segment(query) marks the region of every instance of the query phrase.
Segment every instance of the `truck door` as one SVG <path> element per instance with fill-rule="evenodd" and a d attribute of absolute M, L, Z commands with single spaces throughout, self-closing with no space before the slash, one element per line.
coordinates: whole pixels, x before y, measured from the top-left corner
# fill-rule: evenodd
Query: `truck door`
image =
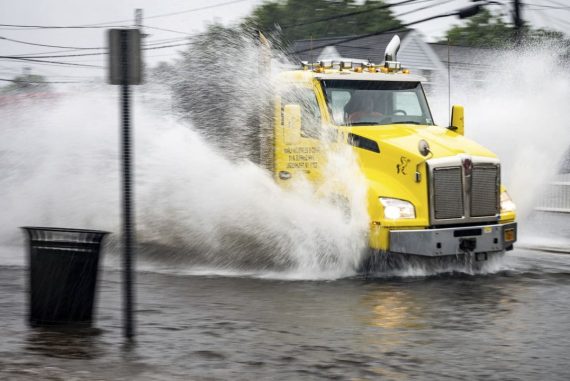
<path fill-rule="evenodd" d="M 280 183 L 287 183 L 296 178 L 303 177 L 313 181 L 319 179 L 321 167 L 320 148 L 320 136 L 322 128 L 321 115 L 315 92 L 311 88 L 292 87 L 283 92 L 276 102 L 276 126 L 275 178 Z"/>

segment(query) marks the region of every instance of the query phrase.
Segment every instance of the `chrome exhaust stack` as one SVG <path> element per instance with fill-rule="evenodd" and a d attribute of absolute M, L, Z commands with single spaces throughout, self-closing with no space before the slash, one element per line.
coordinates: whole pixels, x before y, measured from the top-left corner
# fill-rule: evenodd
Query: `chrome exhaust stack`
<path fill-rule="evenodd" d="M 390 70 L 401 70 L 401 63 L 397 61 L 397 54 L 400 48 L 400 39 L 398 35 L 395 35 L 387 46 L 385 52 L 385 58 L 384 67 Z"/>

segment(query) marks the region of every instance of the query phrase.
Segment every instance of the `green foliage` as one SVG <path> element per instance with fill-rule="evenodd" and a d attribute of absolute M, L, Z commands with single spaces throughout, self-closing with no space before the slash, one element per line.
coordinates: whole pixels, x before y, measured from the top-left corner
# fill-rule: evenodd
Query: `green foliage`
<path fill-rule="evenodd" d="M 515 28 L 511 24 L 505 23 L 501 17 L 493 14 L 487 9 L 482 9 L 478 14 L 468 19 L 466 23 L 461 26 L 455 26 L 448 30 L 445 38 L 440 42 L 445 43 L 449 40 L 450 44 L 455 45 L 477 47 L 504 48 L 513 46 L 517 38 L 517 33 Z M 539 29 L 534 29 L 526 24 L 520 31 L 521 35 L 520 38 L 527 43 L 549 43 L 564 42 L 565 36 L 563 33 L 549 30 Z"/>
<path fill-rule="evenodd" d="M 253 12 L 251 16 L 247 17 L 243 25 L 249 29 L 258 29 L 267 34 L 272 34 L 276 31 L 281 31 L 280 39 L 286 44 L 296 40 L 316 38 L 346 36 L 370 33 L 391 28 L 399 27 L 401 23 L 392 16 L 390 9 L 374 9 L 384 4 L 384 0 L 367 0 L 362 3 L 351 0 L 283 0 L 279 1 L 268 1 L 257 7 Z M 317 20 L 360 11 L 366 11 L 359 14 L 328 21 L 314 22 Z"/>
<path fill-rule="evenodd" d="M 480 47 L 500 47 L 504 46 L 508 43 L 512 42 L 515 36 L 514 28 L 504 22 L 500 16 L 493 15 L 488 9 L 482 9 L 478 14 L 468 19 L 465 25 L 452 27 L 446 34 L 445 42 L 449 39 L 450 43 L 454 45 Z"/>
<path fill-rule="evenodd" d="M 39 75 L 23 75 L 21 76 L 17 76 L 13 78 L 10 84 L 2 88 L 2 91 L 6 92 L 25 91 L 45 91 L 49 90 L 49 84 L 43 82 L 46 81 L 44 77 Z"/>

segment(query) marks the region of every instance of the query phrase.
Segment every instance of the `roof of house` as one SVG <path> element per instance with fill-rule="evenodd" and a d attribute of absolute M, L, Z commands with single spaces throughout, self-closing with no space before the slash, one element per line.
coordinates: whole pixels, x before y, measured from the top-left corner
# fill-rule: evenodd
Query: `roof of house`
<path fill-rule="evenodd" d="M 303 40 L 295 41 L 290 51 L 291 55 L 296 57 L 301 61 L 317 61 L 318 58 L 325 59 L 336 54 L 336 58 L 340 57 L 345 58 L 365 59 L 375 63 L 380 63 L 384 61 L 385 48 L 396 33 L 403 40 L 411 30 L 404 30 L 397 32 L 393 32 L 364 37 L 351 41 L 345 42 L 341 42 L 347 39 L 358 37 L 359 36 L 348 36 L 340 37 Z"/>
<path fill-rule="evenodd" d="M 352 36 L 296 41 L 290 51 L 292 56 L 301 61 L 315 62 L 323 60 L 351 60 L 358 59 L 380 64 L 384 61 L 385 49 L 395 35 L 400 36 L 401 44 L 398 57 L 404 67 L 414 70 L 445 70 L 444 66 L 429 44 L 425 43 L 422 36 L 414 30 L 409 29 L 396 32 L 385 33 L 356 39 L 352 41 L 342 42 L 359 36 Z"/>
<path fill-rule="evenodd" d="M 486 48 L 480 48 L 461 46 L 448 45 L 443 43 L 432 43 L 429 44 L 440 60 L 443 63 L 447 66 L 448 62 L 448 54 L 451 65 L 460 66 L 468 68 L 474 65 L 480 66 L 491 65 L 497 60 L 501 58 L 506 52 L 505 50 Z"/>

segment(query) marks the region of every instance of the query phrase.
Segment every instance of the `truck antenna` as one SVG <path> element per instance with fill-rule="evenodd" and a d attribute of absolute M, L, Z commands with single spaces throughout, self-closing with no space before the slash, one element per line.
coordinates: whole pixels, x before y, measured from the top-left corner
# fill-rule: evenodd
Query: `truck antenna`
<path fill-rule="evenodd" d="M 309 62 L 311 66 L 312 65 L 314 61 L 313 60 L 313 37 L 311 33 L 310 40 L 310 58 Z"/>
<path fill-rule="evenodd" d="M 448 85 L 448 119 L 451 127 L 451 84 L 450 63 L 450 39 L 448 35 L 447 42 L 447 55 Z"/>

